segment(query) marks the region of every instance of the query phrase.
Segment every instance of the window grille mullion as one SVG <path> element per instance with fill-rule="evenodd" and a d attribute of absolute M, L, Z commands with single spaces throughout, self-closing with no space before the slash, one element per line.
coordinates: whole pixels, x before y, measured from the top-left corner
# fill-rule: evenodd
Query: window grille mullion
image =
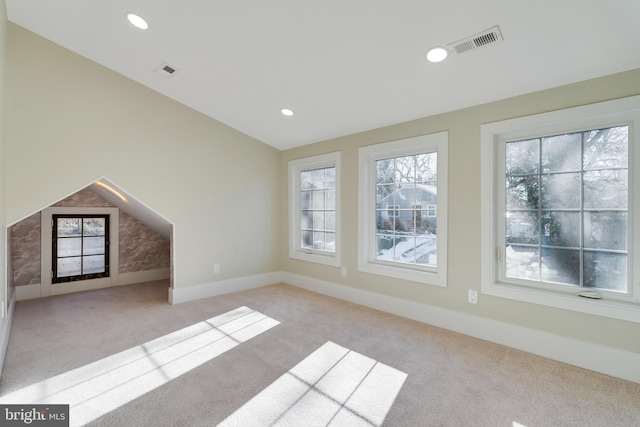
<path fill-rule="evenodd" d="M 84 275 L 84 249 L 83 251 L 84 243 L 84 218 L 81 218 L 80 223 L 80 240 L 81 244 L 80 251 L 80 273 Z"/>
<path fill-rule="evenodd" d="M 581 153 L 580 176 L 580 225 L 579 234 L 580 232 L 579 241 L 580 246 L 579 263 L 579 286 L 584 288 L 584 223 L 585 219 L 584 202 L 584 175 L 585 171 L 584 158 L 584 151 L 585 139 L 584 141 L 585 132 L 580 133 L 581 148 L 580 155 Z"/>
<path fill-rule="evenodd" d="M 542 195 L 543 191 L 542 184 L 542 138 L 538 138 L 538 173 L 537 177 L 538 193 L 537 207 L 538 211 L 537 225 L 538 231 L 538 246 L 537 250 L 538 260 L 538 270 L 539 280 L 542 280 L 542 270 L 543 266 L 542 261 L 542 246 L 543 236 L 544 232 L 542 228 Z"/>

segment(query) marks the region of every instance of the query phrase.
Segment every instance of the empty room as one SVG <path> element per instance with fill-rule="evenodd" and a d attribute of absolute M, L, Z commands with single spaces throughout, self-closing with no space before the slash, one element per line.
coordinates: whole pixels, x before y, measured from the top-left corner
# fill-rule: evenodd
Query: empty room
<path fill-rule="evenodd" d="M 147 1 L 0 0 L 0 425 L 191 426 L 638 426 L 640 415 L 640 171 L 640 1 L 363 1 Z"/>

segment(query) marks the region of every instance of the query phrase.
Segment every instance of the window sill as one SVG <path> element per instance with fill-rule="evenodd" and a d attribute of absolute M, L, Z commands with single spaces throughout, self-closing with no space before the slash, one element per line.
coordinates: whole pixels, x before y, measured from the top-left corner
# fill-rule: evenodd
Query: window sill
<path fill-rule="evenodd" d="M 291 251 L 289 255 L 290 258 L 304 261 L 317 263 L 331 266 L 340 267 L 340 259 L 336 255 L 332 255 L 328 254 L 326 255 L 318 253 L 311 252 L 307 252 L 300 250 Z"/>
<path fill-rule="evenodd" d="M 602 295 L 602 299 L 591 299 L 572 294 L 556 292 L 501 283 L 495 283 L 490 285 L 482 284 L 481 294 L 495 296 L 530 303 L 600 316 L 637 323 L 640 323 L 640 304 L 632 301 L 627 302 L 607 299 L 606 295 Z"/>

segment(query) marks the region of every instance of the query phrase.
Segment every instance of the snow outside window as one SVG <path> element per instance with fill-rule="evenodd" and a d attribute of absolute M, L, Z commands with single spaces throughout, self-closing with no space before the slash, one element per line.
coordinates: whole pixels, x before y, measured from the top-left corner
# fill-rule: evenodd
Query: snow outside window
<path fill-rule="evenodd" d="M 340 161 L 340 152 L 289 161 L 290 211 L 290 234 L 289 253 L 291 258 L 337 266 L 340 265 L 339 189 Z"/>
<path fill-rule="evenodd" d="M 640 320 L 640 289 L 634 286 L 633 273 L 638 264 L 638 239 L 634 239 L 633 231 L 640 223 L 633 189 L 638 185 L 638 174 L 634 170 L 638 155 L 636 130 L 640 119 L 640 96 L 490 124 L 482 126 L 483 171 L 482 188 L 483 210 L 483 293 L 619 318 Z"/>
<path fill-rule="evenodd" d="M 360 162 L 359 216 L 360 220 L 359 238 L 360 242 L 359 270 L 367 272 L 437 285 L 446 286 L 446 262 L 447 226 L 446 222 L 447 192 L 447 133 L 445 132 L 359 148 Z"/>

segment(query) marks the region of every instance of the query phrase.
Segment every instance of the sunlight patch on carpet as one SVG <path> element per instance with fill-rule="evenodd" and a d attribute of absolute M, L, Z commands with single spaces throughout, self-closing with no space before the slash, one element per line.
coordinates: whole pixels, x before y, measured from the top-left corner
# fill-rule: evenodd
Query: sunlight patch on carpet
<path fill-rule="evenodd" d="M 83 425 L 100 417 L 209 361 L 244 342 L 276 326 L 279 322 L 246 306 L 234 310 L 190 326 L 114 355 L 21 389 L 2 397 L 2 403 L 70 404 L 70 425 Z"/>
<path fill-rule="evenodd" d="M 394 402 L 407 377 L 407 374 L 382 363 L 329 341 L 275 381 L 222 422 L 219 426 L 308 426 L 345 426 L 380 426 Z"/>

